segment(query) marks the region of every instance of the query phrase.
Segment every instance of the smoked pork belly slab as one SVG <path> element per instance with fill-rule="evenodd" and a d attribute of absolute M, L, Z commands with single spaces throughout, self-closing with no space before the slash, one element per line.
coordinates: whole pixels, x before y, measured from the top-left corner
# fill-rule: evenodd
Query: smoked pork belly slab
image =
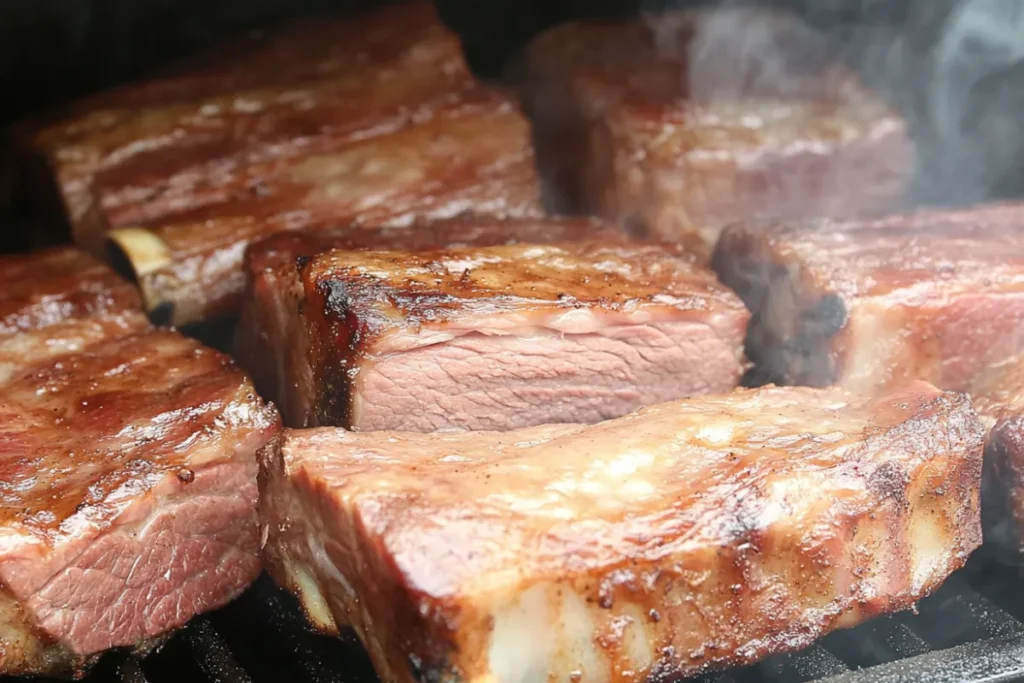
<path fill-rule="evenodd" d="M 261 453 L 260 513 L 264 563 L 277 581 L 297 594 L 312 622 L 329 633 L 351 625 L 367 648 L 382 680 L 495 683 L 663 681 L 722 667 L 747 664 L 771 654 L 801 648 L 829 631 L 858 624 L 878 614 L 905 609 L 934 590 L 981 542 L 979 499 L 983 429 L 967 398 L 918 383 L 871 400 L 836 389 L 766 388 L 663 404 L 593 426 L 549 425 L 511 431 L 450 434 L 358 433 L 326 428 L 290 432 Z"/>
<path fill-rule="evenodd" d="M 190 617 L 221 605 L 241 593 L 259 573 L 256 515 L 256 451 L 278 432 L 280 420 L 228 358 L 173 331 L 154 329 L 142 312 L 137 292 L 82 252 L 60 251 L 0 259 L 0 281 L 16 286 L 0 292 L 0 317 L 19 322 L 0 332 L 0 674 L 60 674 L 80 672 L 108 648 L 140 646 L 184 624 Z"/>
<path fill-rule="evenodd" d="M 849 389 L 868 392 L 911 379 L 923 379 L 947 390 L 965 391 L 981 370 L 1016 356 L 1024 347 L 1024 205 L 997 204 L 959 210 L 926 210 L 867 221 L 821 221 L 793 224 L 732 226 L 724 231 L 714 256 L 714 266 L 722 280 L 742 296 L 754 314 L 748 331 L 747 352 L 761 381 L 818 385 L 838 383 Z"/>
<path fill-rule="evenodd" d="M 400 249 L 410 251 L 451 247 L 531 243 L 573 242 L 587 239 L 624 240 L 625 236 L 611 225 L 585 218 L 502 219 L 465 215 L 453 219 L 424 222 L 405 227 L 356 229 L 351 227 L 332 230 L 287 232 L 257 241 L 246 252 L 247 289 L 237 328 L 234 352 L 242 367 L 249 372 L 262 395 L 273 400 L 280 410 L 286 426 L 299 427 L 307 423 L 313 388 L 310 362 L 309 327 L 300 269 L 312 257 L 334 250 L 361 250 Z"/>
<path fill-rule="evenodd" d="M 149 222 L 171 214 L 262 193 L 264 177 L 291 159 L 353 140 L 386 133 L 432 114 L 428 103 L 474 83 L 461 53 L 459 41 L 439 20 L 430 2 L 409 2 L 357 16 L 303 22 L 249 45 L 240 40 L 207 57 L 191 71 L 184 66 L 175 74 L 91 98 L 45 124 L 24 130 L 15 142 L 23 151 L 31 183 L 41 188 L 54 185 L 78 244 L 100 254 L 106 229 Z"/>
<path fill-rule="evenodd" d="M 122 228 L 109 233 L 111 241 L 127 259 L 142 290 L 147 309 L 178 325 L 237 315 L 244 289 L 243 253 L 250 242 L 282 231 L 327 229 L 354 224 L 368 226 L 409 225 L 417 220 L 444 219 L 468 212 L 504 217 L 540 216 L 542 211 L 528 124 L 513 102 L 498 90 L 480 87 L 463 90 L 435 103 L 430 115 L 389 134 L 351 141 L 330 152 L 313 153 L 280 165 L 261 179 L 259 193 L 179 214 L 141 227 Z"/>
<path fill-rule="evenodd" d="M 793 17 L 780 13 L 736 9 L 711 12 L 675 12 L 634 20 L 594 20 L 563 24 L 540 35 L 526 50 L 519 71 L 525 106 L 534 124 L 538 162 L 558 209 L 596 214 L 662 239 L 683 240 L 690 248 L 710 255 L 720 228 L 731 222 L 748 218 L 775 219 L 872 213 L 898 205 L 913 171 L 913 152 L 903 119 L 851 73 L 827 57 L 822 39 Z"/>
<path fill-rule="evenodd" d="M 469 429 L 503 430 L 551 422 L 587 423 L 620 416 L 647 404 L 735 388 L 744 367 L 742 341 L 748 314 L 739 299 L 677 247 L 600 241 L 484 246 L 418 251 L 331 251 L 310 259 L 298 270 L 302 289 L 280 307 L 290 319 L 279 324 L 289 331 L 283 387 L 290 423 L 302 426 L 340 426 L 360 431 L 390 429 L 418 431 Z"/>

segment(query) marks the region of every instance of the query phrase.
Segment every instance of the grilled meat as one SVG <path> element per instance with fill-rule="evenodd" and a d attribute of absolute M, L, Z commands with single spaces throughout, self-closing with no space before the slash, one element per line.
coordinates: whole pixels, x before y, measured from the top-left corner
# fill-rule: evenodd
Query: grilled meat
<path fill-rule="evenodd" d="M 394 130 L 432 113 L 428 103 L 471 85 L 472 79 L 462 57 L 458 38 L 442 25 L 429 2 L 408 2 L 355 18 L 305 22 L 258 41 L 241 42 L 206 57 L 200 66 L 92 98 L 73 107 L 65 116 L 24 134 L 21 144 L 40 176 L 52 175 L 78 243 L 95 251 L 101 249 L 106 228 L 153 221 L 170 214 L 261 193 L 263 177 L 295 157 Z"/>
<path fill-rule="evenodd" d="M 587 423 L 618 416 L 650 403 L 734 388 L 743 369 L 742 338 L 748 315 L 738 298 L 676 248 L 597 241 L 548 245 L 527 244 L 420 251 L 331 251 L 312 259 L 300 269 L 302 300 L 298 322 L 283 324 L 297 329 L 284 384 L 291 425 L 344 426 L 355 430 L 398 430 L 507 429 L 551 422 Z M 294 302 L 281 308 L 295 311 Z"/>
<path fill-rule="evenodd" d="M 193 615 L 217 607 L 240 593 L 259 573 L 255 510 L 256 480 L 255 452 L 276 433 L 280 423 L 275 411 L 261 402 L 248 380 L 224 356 L 174 332 L 152 329 L 129 287 L 83 254 L 65 250 L 0 261 L 0 280 L 25 283 L 20 315 L 12 298 L 2 302 L 5 318 L 21 321 L 0 334 L 0 562 L 0 674 L 66 673 L 82 669 L 107 648 L 138 645 L 184 624 Z"/>
<path fill-rule="evenodd" d="M 834 389 L 768 388 L 664 404 L 593 426 L 539 426 L 515 431 L 452 434 L 354 433 L 333 429 L 290 431 L 261 454 L 260 511 L 265 563 L 276 580 L 297 594 L 314 624 L 330 633 L 351 625 L 367 647 L 383 681 L 659 681 L 754 661 L 772 653 L 800 648 L 827 631 L 856 624 L 880 613 L 904 609 L 936 588 L 980 544 L 979 495 L 983 430 L 967 399 L 918 383 L 872 400 Z"/>
<path fill-rule="evenodd" d="M 0 338 L 13 334 L 43 328 L 70 319 L 88 319 L 109 312 L 139 311 L 140 303 L 137 291 L 107 267 L 82 251 L 72 248 L 59 247 L 24 255 L 0 256 Z"/>
<path fill-rule="evenodd" d="M 344 229 L 309 232 L 288 232 L 258 241 L 248 249 L 246 256 L 247 290 L 236 334 L 235 355 L 254 379 L 262 395 L 272 398 L 281 411 L 286 426 L 301 426 L 307 422 L 313 398 L 314 387 L 310 364 L 309 323 L 300 269 L 312 257 L 333 250 L 397 249 L 415 251 L 435 248 L 530 243 L 574 242 L 586 239 L 616 240 L 625 237 L 609 225 L 594 220 L 580 218 L 512 219 L 504 220 L 475 216 L 461 216 L 453 219 L 418 223 L 412 226 L 374 229 Z"/>
<path fill-rule="evenodd" d="M 983 371 L 970 386 L 970 393 L 974 406 L 990 428 L 985 454 L 984 491 L 984 520 L 986 545 L 1003 558 L 1019 564 L 1024 558 L 1024 355 Z"/>
<path fill-rule="evenodd" d="M 713 261 L 722 280 L 741 295 L 753 312 L 746 353 L 757 364 L 760 381 L 824 385 L 837 382 L 853 390 L 868 391 L 918 378 L 949 390 L 965 391 L 979 371 L 1016 355 L 1024 348 L 1024 252 L 1022 207 L 1006 203 L 956 211 L 923 211 L 868 221 L 824 221 L 801 224 L 733 226 L 724 231 Z"/>
<path fill-rule="evenodd" d="M 540 215 L 540 195 L 526 121 L 508 99 L 493 90 L 478 88 L 462 91 L 442 101 L 429 117 L 395 132 L 348 144 L 330 153 L 313 154 L 286 164 L 262 179 L 258 194 L 181 214 L 143 229 L 128 228 L 110 234 L 133 266 L 149 311 L 162 310 L 176 325 L 236 314 L 244 288 L 243 249 L 254 240 L 283 230 L 328 228 L 353 223 L 367 225 L 406 225 L 418 219 L 446 218 L 469 211 L 500 216 Z"/>
<path fill-rule="evenodd" d="M 539 164 L 549 184 L 566 203 L 558 208 L 601 215 L 663 239 L 683 240 L 691 248 L 709 255 L 721 226 L 746 218 L 774 219 L 861 214 L 892 208 L 900 199 L 913 169 L 913 154 L 903 119 L 849 73 L 826 58 L 818 36 L 789 16 L 754 9 L 700 13 L 669 13 L 652 20 L 575 22 L 557 27 L 538 37 L 526 51 L 523 87 L 526 109 L 535 125 Z"/>

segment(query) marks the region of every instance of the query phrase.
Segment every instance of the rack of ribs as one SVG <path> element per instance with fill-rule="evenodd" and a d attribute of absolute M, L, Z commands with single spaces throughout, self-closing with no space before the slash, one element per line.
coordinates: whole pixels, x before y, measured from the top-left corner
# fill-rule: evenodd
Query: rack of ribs
<path fill-rule="evenodd" d="M 598 425 L 546 425 L 506 432 L 438 433 L 354 432 L 328 428 L 290 432 L 261 452 L 260 515 L 265 563 L 275 580 L 297 594 L 313 624 L 332 634 L 351 626 L 368 649 L 382 681 L 666 680 L 755 661 L 774 653 L 798 649 L 831 630 L 855 625 L 879 614 L 908 608 L 939 586 L 981 542 L 979 490 L 984 429 L 966 398 L 919 382 L 872 399 L 833 389 L 774 387 L 656 405 Z"/>

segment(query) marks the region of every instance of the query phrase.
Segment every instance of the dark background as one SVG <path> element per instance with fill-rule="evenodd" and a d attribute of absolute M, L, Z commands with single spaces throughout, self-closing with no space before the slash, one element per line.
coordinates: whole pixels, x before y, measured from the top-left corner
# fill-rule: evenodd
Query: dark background
<path fill-rule="evenodd" d="M 852 63 L 908 115 L 921 155 L 917 196 L 924 202 L 965 203 L 987 198 L 1024 195 L 1024 87 L 1024 63 L 1006 41 L 1024 43 L 1024 11 L 1017 0 L 750 0 L 726 0 L 731 4 L 756 4 L 791 8 L 828 34 L 836 54 Z M 367 0 L 0 0 L 0 127 L 90 91 L 142 77 L 151 70 L 244 30 L 270 26 L 298 15 L 354 11 L 376 3 Z M 484 76 L 494 75 L 505 58 L 540 29 L 573 16 L 624 14 L 714 3 L 659 0 L 437 0 L 442 16 L 462 37 L 472 65 Z M 985 9 L 997 11 L 994 22 Z"/>

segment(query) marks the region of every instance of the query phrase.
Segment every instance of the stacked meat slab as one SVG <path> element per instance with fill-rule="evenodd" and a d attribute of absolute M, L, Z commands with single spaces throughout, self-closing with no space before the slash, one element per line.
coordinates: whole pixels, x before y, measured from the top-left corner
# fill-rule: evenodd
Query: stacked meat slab
<path fill-rule="evenodd" d="M 527 48 L 504 86 L 482 85 L 464 63 L 457 39 L 422 2 L 239 41 L 143 84 L 96 96 L 20 133 L 28 186 L 60 198 L 81 251 L 67 249 L 0 262 L 12 295 L 0 294 L 0 466 L 8 542 L 1 547 L 0 669 L 18 673 L 82 666 L 106 647 L 144 644 L 239 593 L 263 565 L 328 633 L 354 628 L 384 681 L 657 681 L 753 661 L 915 602 L 940 585 L 981 544 L 982 459 L 987 427 L 993 527 L 1012 539 L 1024 521 L 1021 385 L 1017 274 L 1024 229 L 1017 206 L 871 217 L 901 205 L 914 156 L 901 118 L 827 55 L 817 36 L 792 18 L 760 11 L 667 14 L 654 21 L 583 22 L 553 28 Z M 225 357 L 149 322 L 143 312 L 176 325 L 238 318 L 235 355 L 290 428 L 277 437 L 277 417 Z M 99 265 L 86 252 L 127 265 L 139 292 Z"/>

